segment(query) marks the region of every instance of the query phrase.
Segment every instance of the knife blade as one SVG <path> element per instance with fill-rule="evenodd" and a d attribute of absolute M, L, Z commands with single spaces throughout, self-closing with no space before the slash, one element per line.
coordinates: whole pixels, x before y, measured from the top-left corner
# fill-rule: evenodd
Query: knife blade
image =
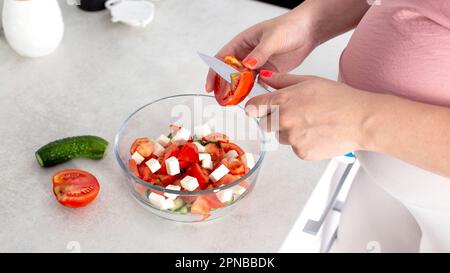
<path fill-rule="evenodd" d="M 221 77 L 229 83 L 231 83 L 231 79 L 230 75 L 234 73 L 239 73 L 239 71 L 234 68 L 233 67 L 226 64 L 220 60 L 202 53 L 198 52 L 198 54 L 203 61 L 215 72 Z M 256 82 L 255 82 L 253 87 L 249 94 L 248 99 L 253 97 L 256 96 L 266 94 L 271 92 Z"/>

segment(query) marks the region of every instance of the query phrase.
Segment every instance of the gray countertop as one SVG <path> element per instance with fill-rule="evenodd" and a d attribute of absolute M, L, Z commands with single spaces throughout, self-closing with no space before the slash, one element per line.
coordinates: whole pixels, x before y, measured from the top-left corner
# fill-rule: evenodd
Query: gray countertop
<path fill-rule="evenodd" d="M 108 251 L 159 252 L 189 251 L 196 252 L 277 252 L 311 193 L 327 162 L 304 162 L 296 158 L 289 147 L 282 147 L 267 156 L 254 192 L 226 217 L 206 223 L 184 224 L 162 219 L 145 210 L 132 198 L 110 147 L 105 159 L 100 161 L 77 160 L 49 169 L 40 168 L 34 157 L 34 151 L 51 140 L 73 135 L 92 134 L 102 136 L 112 142 L 116 129 L 131 112 L 146 103 L 161 97 L 188 92 L 202 93 L 207 69 L 197 56 L 197 51 L 213 54 L 227 41 L 243 29 L 262 20 L 279 15 L 287 10 L 248 0 L 198 0 L 194 1 L 164 0 L 156 3 L 156 17 L 146 29 L 136 29 L 124 25 L 111 23 L 109 12 L 88 13 L 65 5 L 65 1 L 60 1 L 65 23 L 65 36 L 58 50 L 51 55 L 36 59 L 22 58 L 12 51 L 0 31 L 0 135 L 2 139 L 0 163 L 0 251 L 55 252 L 68 252 L 73 240 L 86 252 Z M 69 209 L 59 205 L 53 195 L 51 179 L 54 172 L 64 168 L 80 168 L 95 173 L 101 184 L 101 193 L 93 203 L 82 209 Z M 296 72 L 320 75 L 331 78 L 336 78 L 338 57 L 348 39 L 348 35 L 333 40 L 317 49 Z"/>

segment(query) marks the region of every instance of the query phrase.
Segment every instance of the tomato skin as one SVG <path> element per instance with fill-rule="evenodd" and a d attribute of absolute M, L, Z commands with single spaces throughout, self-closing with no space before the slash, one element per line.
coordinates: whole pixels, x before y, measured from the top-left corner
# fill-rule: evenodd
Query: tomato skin
<path fill-rule="evenodd" d="M 244 150 L 240 148 L 237 144 L 229 142 L 230 143 L 220 143 L 221 148 L 223 149 L 225 153 L 229 152 L 230 150 L 234 150 L 239 154 L 237 155 L 242 156 L 244 154 Z"/>
<path fill-rule="evenodd" d="M 64 170 L 57 173 L 53 176 L 53 191 L 59 203 L 66 207 L 77 208 L 85 206 L 94 200 L 98 195 L 100 188 L 98 181 L 93 175 L 85 171 L 74 169 L 67 169 L 69 170 Z"/>
<path fill-rule="evenodd" d="M 192 162 L 194 163 L 199 161 L 199 154 L 198 149 L 196 145 L 190 142 L 186 142 L 181 148 L 179 153 L 178 154 L 178 160 L 183 161 Z"/>
<path fill-rule="evenodd" d="M 224 158 L 224 153 L 222 149 L 215 144 L 214 143 L 210 143 L 205 146 L 205 152 L 210 154 L 213 161 L 216 162 L 222 160 L 223 156 Z"/>
<path fill-rule="evenodd" d="M 222 79 L 219 75 L 216 75 L 214 87 L 214 91 L 215 97 L 218 103 L 223 106 L 237 105 L 248 95 L 253 87 L 255 79 L 255 75 L 253 71 L 248 69 L 242 65 L 240 61 L 233 56 L 229 55 L 224 58 L 224 62 L 229 65 L 232 66 L 240 72 L 239 74 L 235 73 L 230 75 L 231 79 L 231 85 L 226 80 Z"/>
<path fill-rule="evenodd" d="M 229 140 L 228 136 L 222 133 L 213 132 L 208 135 L 203 137 L 202 140 L 208 142 L 221 142 L 219 143 L 225 142 L 229 142 Z"/>

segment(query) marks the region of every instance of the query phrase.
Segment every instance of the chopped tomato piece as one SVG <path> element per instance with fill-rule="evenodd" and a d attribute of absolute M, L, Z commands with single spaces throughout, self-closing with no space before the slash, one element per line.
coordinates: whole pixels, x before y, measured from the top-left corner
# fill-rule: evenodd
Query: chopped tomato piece
<path fill-rule="evenodd" d="M 186 174 L 188 175 L 196 178 L 200 185 L 203 184 L 207 184 L 209 181 L 208 175 L 205 174 L 202 169 L 198 163 L 194 163 L 190 165 L 191 166 L 187 169 Z"/>
<path fill-rule="evenodd" d="M 191 209 L 191 213 L 196 214 L 205 215 L 209 215 L 211 208 L 209 203 L 207 199 L 203 196 L 198 196 L 194 202 L 193 203 Z"/>
<path fill-rule="evenodd" d="M 143 137 L 145 138 L 139 138 L 135 140 L 130 149 L 130 154 L 134 154 L 136 151 L 141 155 L 144 157 L 149 157 L 153 152 L 154 148 L 154 144 L 149 138 Z"/>
<path fill-rule="evenodd" d="M 173 156 L 177 157 L 179 153 L 180 150 L 177 145 L 172 143 L 165 149 L 163 158 L 163 162 L 167 159 Z"/>
<path fill-rule="evenodd" d="M 237 175 L 241 175 L 245 174 L 245 166 L 242 162 L 238 160 L 232 161 L 225 159 L 223 159 L 222 162 L 230 171 L 231 174 Z"/>
<path fill-rule="evenodd" d="M 177 178 L 176 176 L 166 175 L 158 175 L 159 180 L 161 181 L 164 186 L 164 187 L 171 184 L 178 179 Z"/>
<path fill-rule="evenodd" d="M 215 132 L 203 137 L 204 142 L 205 141 L 210 142 L 229 142 L 229 139 L 227 135 L 220 133 Z"/>
<path fill-rule="evenodd" d="M 179 160 L 179 162 L 180 170 L 184 170 L 190 166 L 191 162 L 182 160 Z"/>
<path fill-rule="evenodd" d="M 97 179 L 91 174 L 87 172 L 80 170 L 71 169 L 69 170 L 64 170 L 57 173 L 53 176 L 53 191 L 59 203 L 67 207 L 76 208 L 85 206 L 95 199 L 99 192 L 100 186 Z"/>
<path fill-rule="evenodd" d="M 188 142 L 189 143 L 185 143 L 181 148 L 180 151 L 177 156 L 179 160 L 181 160 L 189 162 L 198 162 L 199 160 L 198 148 L 197 147 L 195 144 Z"/>
<path fill-rule="evenodd" d="M 214 143 L 210 143 L 205 146 L 205 152 L 210 154 L 213 161 L 215 162 L 219 161 L 224 157 L 224 153 L 222 149 L 215 144 Z"/>
<path fill-rule="evenodd" d="M 213 208 L 218 208 L 223 207 L 223 203 L 218 199 L 216 194 L 215 193 L 213 194 L 204 195 L 205 199 L 207 200 L 210 207 Z"/>
<path fill-rule="evenodd" d="M 156 175 L 152 173 L 148 166 L 144 164 L 140 164 L 138 167 L 139 172 L 140 176 L 141 179 L 145 181 L 151 182 L 156 179 L 157 179 Z"/>
<path fill-rule="evenodd" d="M 135 160 L 134 159 L 130 159 L 129 162 L 129 168 L 130 170 L 135 176 L 139 177 L 140 175 L 139 173 L 137 164 Z"/>
<path fill-rule="evenodd" d="M 227 174 L 218 181 L 214 183 L 214 186 L 217 188 L 223 185 L 227 185 L 237 180 L 242 177 L 241 175 L 237 175 Z"/>
<path fill-rule="evenodd" d="M 241 156 L 245 153 L 244 152 L 238 145 L 234 143 L 229 142 L 227 143 L 220 143 L 220 145 L 224 151 L 226 153 L 230 151 L 230 150 L 234 150 L 239 154 L 237 155 Z"/>
<path fill-rule="evenodd" d="M 236 105 L 238 104 L 247 97 L 253 87 L 255 79 L 254 71 L 248 69 L 241 64 L 241 62 L 231 55 L 224 57 L 224 62 L 229 65 L 232 66 L 240 72 L 238 73 L 234 73 L 230 75 L 231 83 L 230 85 L 226 80 L 222 79 L 219 75 L 216 75 L 215 81 L 214 90 L 215 97 L 218 103 L 223 106 Z"/>

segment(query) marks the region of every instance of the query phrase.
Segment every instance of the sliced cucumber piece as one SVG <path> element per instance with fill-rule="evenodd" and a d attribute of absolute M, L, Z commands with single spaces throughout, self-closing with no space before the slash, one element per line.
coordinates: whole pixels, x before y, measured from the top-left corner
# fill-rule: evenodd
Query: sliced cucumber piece
<path fill-rule="evenodd" d="M 181 214 L 185 214 L 189 213 L 190 209 L 191 208 L 187 205 L 186 205 L 182 207 L 181 207 L 177 212 Z"/>
<path fill-rule="evenodd" d="M 185 204 L 185 203 L 182 199 L 178 197 L 179 198 L 177 198 L 174 200 L 175 206 L 169 209 L 172 211 L 176 211 L 183 207 Z"/>

